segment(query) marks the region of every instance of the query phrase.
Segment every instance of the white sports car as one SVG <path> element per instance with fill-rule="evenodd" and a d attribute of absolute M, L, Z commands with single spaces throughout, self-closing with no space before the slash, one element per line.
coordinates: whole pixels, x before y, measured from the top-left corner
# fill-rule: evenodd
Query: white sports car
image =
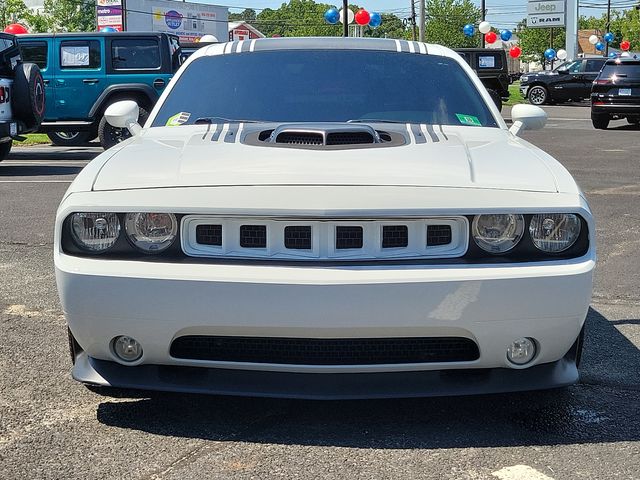
<path fill-rule="evenodd" d="M 129 129 L 135 136 L 98 156 L 77 176 L 58 208 L 55 236 L 55 264 L 59 293 L 69 327 L 74 379 L 91 385 L 223 394 L 315 398 L 344 398 L 465 394 L 550 388 L 576 383 L 595 263 L 594 223 L 587 201 L 568 172 L 550 156 L 517 136 L 522 129 L 543 127 L 545 112 L 528 104 L 513 107 L 513 126 L 508 128 L 476 75 L 458 55 L 443 46 L 386 39 L 282 38 L 234 42 L 205 47 L 189 58 L 160 99 L 143 128 L 137 124 L 137 106 L 130 100 L 113 105 L 105 115 L 114 126 Z"/>

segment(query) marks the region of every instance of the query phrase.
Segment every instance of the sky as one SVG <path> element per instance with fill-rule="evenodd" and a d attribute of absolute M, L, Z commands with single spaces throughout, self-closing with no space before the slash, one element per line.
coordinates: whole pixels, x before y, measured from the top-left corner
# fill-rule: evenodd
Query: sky
<path fill-rule="evenodd" d="M 513 28 L 526 16 L 527 0 L 485 0 L 487 11 L 487 19 L 497 28 Z M 371 11 L 393 13 L 402 18 L 410 15 L 410 0 L 351 0 L 350 3 L 356 3 Z M 253 8 L 257 10 L 264 8 L 277 8 L 286 0 L 190 0 L 232 7 L 240 7 L 240 11 L 245 7 Z M 600 17 L 606 10 L 606 0 L 580 0 L 580 15 Z M 626 6 L 632 3 L 632 0 L 611 0 L 614 9 L 617 3 L 620 6 Z M 340 0 L 320 0 L 325 3 L 341 3 Z M 475 5 L 480 5 L 480 0 L 474 0 Z M 232 12 L 239 11 L 234 8 Z"/>

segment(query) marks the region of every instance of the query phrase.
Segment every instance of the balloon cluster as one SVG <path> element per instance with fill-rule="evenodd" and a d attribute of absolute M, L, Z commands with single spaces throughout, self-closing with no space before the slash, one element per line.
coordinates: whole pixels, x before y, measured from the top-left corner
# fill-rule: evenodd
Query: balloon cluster
<path fill-rule="evenodd" d="M 373 28 L 378 28 L 382 23 L 382 18 L 380 14 L 376 12 L 369 12 L 363 8 L 354 14 L 352 10 L 348 9 L 347 12 L 347 23 L 351 24 L 355 21 L 358 25 L 363 26 L 367 25 Z M 339 11 L 335 8 L 329 8 L 324 14 L 324 18 L 327 23 L 333 25 L 343 21 L 344 13 L 342 9 Z"/>
<path fill-rule="evenodd" d="M 498 38 L 498 34 L 492 30 L 491 24 L 487 21 L 482 21 L 478 26 L 478 31 L 484 35 L 485 43 L 492 44 L 496 42 Z M 464 35 L 468 37 L 473 37 L 475 34 L 475 26 L 472 24 L 465 24 L 462 30 Z M 510 30 L 501 30 L 499 34 L 500 39 L 505 42 L 510 41 L 513 35 Z M 521 47 L 516 46 L 512 46 L 509 51 L 509 55 L 513 58 L 519 58 L 522 53 Z"/>

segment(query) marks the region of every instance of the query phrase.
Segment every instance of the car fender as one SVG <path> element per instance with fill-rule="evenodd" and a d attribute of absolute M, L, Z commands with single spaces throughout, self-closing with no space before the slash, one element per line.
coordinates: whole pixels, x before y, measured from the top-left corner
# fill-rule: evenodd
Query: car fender
<path fill-rule="evenodd" d="M 142 94 L 149 99 L 149 106 L 153 106 L 159 97 L 158 93 L 152 86 L 145 84 L 136 84 L 123 84 L 111 85 L 104 90 L 93 105 L 89 113 L 89 118 L 96 118 L 101 110 L 108 104 L 110 99 L 115 95 L 119 95 L 124 94 L 130 96 L 133 94 Z"/>

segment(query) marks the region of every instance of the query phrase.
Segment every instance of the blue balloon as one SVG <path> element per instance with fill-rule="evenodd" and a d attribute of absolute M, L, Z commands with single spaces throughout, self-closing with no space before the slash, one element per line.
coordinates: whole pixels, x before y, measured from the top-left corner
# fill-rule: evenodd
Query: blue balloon
<path fill-rule="evenodd" d="M 546 50 L 545 49 L 544 55 L 547 60 L 553 60 L 555 57 L 556 59 L 556 50 L 552 49 L 554 48 L 550 48 Z"/>
<path fill-rule="evenodd" d="M 619 55 L 615 52 L 610 52 L 608 56 L 610 58 L 617 58 L 618 56 Z"/>
<path fill-rule="evenodd" d="M 463 31 L 464 35 L 468 37 L 472 37 L 473 36 L 475 32 L 475 28 L 474 25 L 470 24 L 468 24 L 463 27 Z"/>
<path fill-rule="evenodd" d="M 503 30 L 500 32 L 500 36 L 501 40 L 506 42 L 510 40 L 512 37 L 512 32 L 509 30 Z"/>
<path fill-rule="evenodd" d="M 118 30 L 112 27 L 108 26 L 107 27 L 103 27 L 100 31 L 100 32 L 104 32 L 109 33 L 117 32 Z"/>
<path fill-rule="evenodd" d="M 339 21 L 340 15 L 338 10 L 334 8 L 329 8 L 324 14 L 324 18 L 327 23 L 331 24 L 335 24 Z"/>
<path fill-rule="evenodd" d="M 382 18 L 380 14 L 376 12 L 372 12 L 370 13 L 370 17 L 369 26 L 372 28 L 376 28 L 380 26 L 382 22 Z"/>
<path fill-rule="evenodd" d="M 604 43 L 599 41 L 595 45 L 595 49 L 598 51 L 603 51 L 605 49 L 605 45 Z"/>
<path fill-rule="evenodd" d="M 615 38 L 614 34 L 610 32 L 609 32 L 605 34 L 603 38 L 604 38 L 605 42 L 609 43 L 613 41 Z"/>

